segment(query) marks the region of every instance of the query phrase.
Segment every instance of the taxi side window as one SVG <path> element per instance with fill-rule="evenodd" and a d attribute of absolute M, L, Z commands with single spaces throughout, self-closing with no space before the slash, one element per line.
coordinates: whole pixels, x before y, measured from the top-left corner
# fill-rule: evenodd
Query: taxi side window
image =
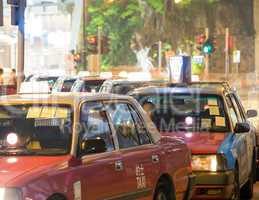
<path fill-rule="evenodd" d="M 235 127 L 238 121 L 238 117 L 235 110 L 233 105 L 229 96 L 227 96 L 226 99 L 229 109 L 230 115 L 230 119 L 232 122 L 233 127 Z"/>
<path fill-rule="evenodd" d="M 133 119 L 128 106 L 126 103 L 112 103 L 107 105 L 107 110 L 110 115 L 112 121 L 115 129 L 118 140 L 119 146 L 122 149 L 127 148 L 134 147 L 139 145 L 139 139 L 137 134 L 137 130 Z"/>
<path fill-rule="evenodd" d="M 243 121 L 242 116 L 240 112 L 240 109 L 232 93 L 230 96 L 231 101 L 233 105 L 238 118 L 238 122 L 242 122 Z"/>
<path fill-rule="evenodd" d="M 246 122 L 246 115 L 245 110 L 241 102 L 239 97 L 235 94 L 233 94 L 233 98 L 237 105 L 239 109 L 241 117 L 243 122 Z"/>
<path fill-rule="evenodd" d="M 100 138 L 103 139 L 106 145 L 106 151 L 113 151 L 114 149 L 114 145 L 112 137 L 112 133 L 109 124 L 107 116 L 102 103 L 98 103 L 94 102 L 96 103 L 86 103 L 82 106 L 81 111 L 81 117 L 80 121 L 81 129 L 80 138 L 81 140 L 94 139 Z"/>
<path fill-rule="evenodd" d="M 150 138 L 149 137 L 148 132 L 145 126 L 144 125 L 144 124 L 139 115 L 132 106 L 130 106 L 130 110 L 133 118 L 136 125 L 136 127 L 138 134 L 140 142 L 141 145 L 148 144 L 152 143 L 151 142 Z"/>

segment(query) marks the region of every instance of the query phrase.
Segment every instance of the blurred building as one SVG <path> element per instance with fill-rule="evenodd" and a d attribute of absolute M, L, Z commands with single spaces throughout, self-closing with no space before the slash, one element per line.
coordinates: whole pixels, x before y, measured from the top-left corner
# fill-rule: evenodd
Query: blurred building
<path fill-rule="evenodd" d="M 27 7 L 26 12 L 26 24 L 25 29 L 26 35 L 26 39 L 25 66 L 25 74 L 51 72 L 57 71 L 58 74 L 63 73 L 68 73 L 68 60 L 69 50 L 71 38 L 71 15 L 67 9 L 64 3 L 56 0 L 48 1 L 31 0 Z"/>
<path fill-rule="evenodd" d="M 16 67 L 17 59 L 16 61 L 17 54 L 16 50 L 17 44 L 17 27 L 11 26 L 10 25 L 10 9 L 5 3 L 4 5 L 4 20 L 5 26 L 1 27 L 0 28 L 0 68 L 4 68 L 8 69 L 9 68 Z"/>
<path fill-rule="evenodd" d="M 73 1 L 55 0 L 27 0 L 27 5 L 25 17 L 25 74 L 46 73 L 46 72 L 55 73 L 69 73 L 71 66 L 71 61 L 69 58 L 71 46 L 71 18 L 73 10 Z M 0 28 L 0 67 L 6 68 L 5 71 L 9 71 L 8 68 L 17 68 L 17 26 L 10 26 L 10 7 L 4 0 L 4 26 Z"/>

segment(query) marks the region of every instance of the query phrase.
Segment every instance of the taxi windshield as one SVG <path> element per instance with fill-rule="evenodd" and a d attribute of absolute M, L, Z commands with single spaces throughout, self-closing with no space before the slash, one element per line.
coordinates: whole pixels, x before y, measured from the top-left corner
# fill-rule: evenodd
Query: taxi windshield
<path fill-rule="evenodd" d="M 11 106 L 0 106 L 0 155 L 42 155 L 47 156 L 68 154 L 70 150 L 72 135 L 72 112 L 70 106 L 58 105 L 13 105 Z"/>
<path fill-rule="evenodd" d="M 57 80 L 57 81 L 53 87 L 52 91 L 55 92 L 70 92 L 76 80 L 77 79 L 67 79 L 65 80 Z"/>
<path fill-rule="evenodd" d="M 216 95 L 195 95 L 191 94 L 155 95 L 150 95 L 142 96 L 138 96 L 137 99 L 140 102 L 144 109 L 151 118 L 156 125 L 159 130 L 163 132 L 172 131 L 181 131 L 204 132 L 226 132 L 229 130 L 229 126 L 228 121 L 225 114 L 223 101 L 221 97 Z"/>
<path fill-rule="evenodd" d="M 104 81 L 105 80 L 99 80 L 95 79 L 97 80 L 77 80 L 73 86 L 71 90 L 71 91 L 76 92 L 87 92 L 91 93 L 94 92 L 98 92 L 100 89 Z"/>

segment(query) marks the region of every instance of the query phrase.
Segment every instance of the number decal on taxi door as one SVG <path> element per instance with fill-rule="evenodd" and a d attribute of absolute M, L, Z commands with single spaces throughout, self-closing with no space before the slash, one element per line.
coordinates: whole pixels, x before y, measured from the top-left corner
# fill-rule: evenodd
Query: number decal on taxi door
<path fill-rule="evenodd" d="M 142 189 L 146 188 L 146 177 L 144 172 L 144 168 L 142 164 L 138 164 L 140 165 L 136 165 L 136 177 L 137 185 L 137 189 Z"/>
<path fill-rule="evenodd" d="M 81 200 L 82 199 L 81 196 L 81 183 L 82 182 L 78 181 L 73 184 L 74 196 L 74 200 Z"/>

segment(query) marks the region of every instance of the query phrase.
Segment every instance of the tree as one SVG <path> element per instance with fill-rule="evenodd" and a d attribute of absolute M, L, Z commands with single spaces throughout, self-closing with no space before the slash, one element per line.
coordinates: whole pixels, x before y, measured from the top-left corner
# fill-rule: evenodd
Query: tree
<path fill-rule="evenodd" d="M 136 55 L 133 53 L 144 48 L 149 48 L 152 44 L 158 41 L 157 38 L 160 36 L 161 20 L 166 6 L 163 0 L 120 0 L 113 1 L 103 0 L 89 0 L 88 12 L 89 14 L 89 22 L 86 28 L 89 35 L 97 34 L 98 26 L 102 29 L 104 34 L 109 37 L 110 51 L 108 54 L 103 56 L 103 64 L 117 66 L 115 65 L 136 64 Z M 154 28 L 153 21 L 158 22 Z M 135 39 L 139 37 L 139 39 Z"/>
<path fill-rule="evenodd" d="M 88 9 L 88 11 L 90 18 L 89 24 L 86 28 L 88 34 L 97 34 L 98 26 L 102 29 L 104 34 L 109 37 L 109 46 L 110 52 L 106 55 L 103 56 L 103 64 L 117 66 L 115 65 L 134 64 L 136 61 L 135 56 L 130 47 L 131 43 L 131 39 L 133 35 L 138 28 L 142 26 L 143 22 L 141 19 L 141 8 L 137 1 L 127 0 L 120 0 L 110 3 L 104 0 L 91 0 Z"/>

